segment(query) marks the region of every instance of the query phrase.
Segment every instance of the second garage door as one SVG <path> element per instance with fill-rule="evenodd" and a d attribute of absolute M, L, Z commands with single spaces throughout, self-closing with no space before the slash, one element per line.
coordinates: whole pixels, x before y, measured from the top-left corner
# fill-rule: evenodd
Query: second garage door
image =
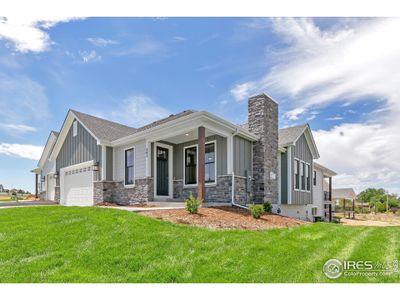
<path fill-rule="evenodd" d="M 60 170 L 61 177 L 60 180 L 60 191 L 61 195 L 60 204 L 68 206 L 92 206 L 94 202 L 93 201 L 93 162 L 88 162 L 76 165 L 67 167 Z"/>

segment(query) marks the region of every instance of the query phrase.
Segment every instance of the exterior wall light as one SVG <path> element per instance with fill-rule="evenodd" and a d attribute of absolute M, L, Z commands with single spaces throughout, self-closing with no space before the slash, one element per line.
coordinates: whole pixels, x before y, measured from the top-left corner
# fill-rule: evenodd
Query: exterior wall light
<path fill-rule="evenodd" d="M 93 166 L 93 171 L 99 171 L 99 162 L 96 162 Z"/>
<path fill-rule="evenodd" d="M 59 177 L 59 172 L 54 173 L 54 177 L 53 175 L 54 179 L 58 179 Z"/>

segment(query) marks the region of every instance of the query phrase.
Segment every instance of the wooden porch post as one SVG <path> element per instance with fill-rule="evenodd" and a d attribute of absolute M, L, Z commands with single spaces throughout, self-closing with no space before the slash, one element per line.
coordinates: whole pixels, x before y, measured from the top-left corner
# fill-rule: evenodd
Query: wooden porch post
<path fill-rule="evenodd" d="M 205 128 L 202 126 L 198 128 L 198 166 L 197 164 L 198 172 L 198 193 L 197 197 L 200 199 L 204 200 L 205 198 Z"/>
<path fill-rule="evenodd" d="M 35 197 L 37 200 L 38 196 L 38 174 L 35 173 Z"/>
<path fill-rule="evenodd" d="M 332 222 L 332 177 L 329 177 L 329 199 L 330 203 L 329 208 L 329 222 Z"/>

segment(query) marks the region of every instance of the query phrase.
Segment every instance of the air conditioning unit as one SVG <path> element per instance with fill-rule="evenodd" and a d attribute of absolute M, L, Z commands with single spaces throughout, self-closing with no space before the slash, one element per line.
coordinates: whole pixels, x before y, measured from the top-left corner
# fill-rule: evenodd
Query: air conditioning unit
<path fill-rule="evenodd" d="M 316 216 L 317 214 L 317 207 L 312 207 L 312 216 Z"/>

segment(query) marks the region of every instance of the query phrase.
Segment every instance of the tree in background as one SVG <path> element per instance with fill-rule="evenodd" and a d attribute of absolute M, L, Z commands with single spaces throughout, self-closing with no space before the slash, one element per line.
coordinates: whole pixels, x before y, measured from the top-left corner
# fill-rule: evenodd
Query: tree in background
<path fill-rule="evenodd" d="M 400 207 L 400 200 L 396 194 L 386 194 L 385 190 L 383 189 L 368 188 L 360 193 L 358 196 L 358 200 L 365 203 L 369 203 L 370 208 L 378 212 L 386 212 L 386 203 L 388 203 L 388 208 L 392 211 L 397 211 Z"/>

